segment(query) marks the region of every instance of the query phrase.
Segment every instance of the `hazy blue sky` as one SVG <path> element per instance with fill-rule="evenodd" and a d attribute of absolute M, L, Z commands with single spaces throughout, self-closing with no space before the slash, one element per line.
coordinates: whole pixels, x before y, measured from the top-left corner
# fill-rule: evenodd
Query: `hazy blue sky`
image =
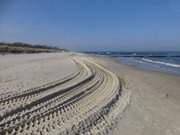
<path fill-rule="evenodd" d="M 24 42 L 50 44 L 73 50 L 85 50 L 89 51 L 96 50 L 113 50 L 117 51 L 140 50 L 180 50 L 180 0 L 0 0 L 0 41 L 20 41 Z"/>

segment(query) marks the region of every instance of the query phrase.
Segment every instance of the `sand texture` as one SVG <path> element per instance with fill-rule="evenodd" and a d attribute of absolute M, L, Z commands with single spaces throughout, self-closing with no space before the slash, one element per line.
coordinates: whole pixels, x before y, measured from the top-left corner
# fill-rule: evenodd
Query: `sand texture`
<path fill-rule="evenodd" d="M 25 135 L 56 135 L 77 134 L 75 135 L 84 134 L 107 134 L 112 130 L 115 124 L 115 120 L 120 113 L 123 112 L 129 103 L 130 93 L 127 91 L 122 93 L 122 85 L 118 77 L 114 73 L 97 63 L 92 59 L 81 54 L 63 53 L 53 53 L 49 54 L 43 53 L 45 54 L 30 54 L 12 55 L 0 56 L 1 63 L 0 68 L 0 114 L 0 134 Z"/>

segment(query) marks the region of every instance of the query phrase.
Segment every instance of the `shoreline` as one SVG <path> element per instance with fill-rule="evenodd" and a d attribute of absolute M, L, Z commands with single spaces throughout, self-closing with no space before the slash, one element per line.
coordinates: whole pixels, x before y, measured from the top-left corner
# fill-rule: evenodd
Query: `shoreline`
<path fill-rule="evenodd" d="M 180 77 L 179 75 L 163 72 L 151 70 L 146 69 L 142 69 L 138 67 L 133 65 L 129 65 L 122 63 L 119 61 L 113 58 L 109 57 L 101 57 L 96 56 L 98 60 L 99 59 L 98 63 L 99 62 L 106 67 L 110 69 L 109 70 L 115 71 L 115 73 L 119 74 L 121 77 L 121 75 L 124 76 L 124 74 L 128 73 L 127 75 L 129 75 L 128 70 L 129 71 L 131 71 L 133 73 L 139 74 L 138 75 L 142 73 L 142 74 L 149 75 L 151 77 L 155 77 L 153 78 L 157 77 L 163 80 L 165 79 L 167 81 L 171 81 L 171 79 L 176 80 L 178 82 L 180 82 Z M 115 66 L 119 66 L 119 70 L 117 67 Z M 137 80 L 138 78 L 140 76 L 137 76 Z M 152 81 L 151 79 L 150 81 Z M 179 91 L 180 93 L 180 90 Z"/>
<path fill-rule="evenodd" d="M 161 59 L 161 58 L 152 59 L 150 58 L 137 58 L 133 57 L 131 58 L 125 59 L 122 57 L 116 59 L 120 60 L 123 64 L 125 64 L 130 65 L 131 67 L 131 65 L 139 68 L 143 70 L 143 69 L 153 71 L 158 71 L 164 73 L 178 75 L 180 75 L 180 73 L 178 61 L 177 57 L 175 57 L 177 61 L 176 62 L 174 61 L 175 62 L 170 62 L 170 60 L 166 62 L 164 62 L 166 58 Z M 170 59 L 172 59 L 173 60 L 172 56 Z"/>
<path fill-rule="evenodd" d="M 159 72 L 157 71 L 143 70 L 136 67 L 123 64 L 116 60 L 111 58 L 103 57 L 96 58 L 98 62 L 117 74 L 121 77 L 124 78 L 128 89 L 132 92 L 132 96 L 130 105 L 123 115 L 119 115 L 118 123 L 114 131 L 108 135 L 116 135 L 121 132 L 124 135 L 134 134 L 135 135 L 145 134 L 148 135 L 155 134 L 159 135 L 170 134 L 180 134 L 180 129 L 179 131 L 180 123 L 178 120 L 180 119 L 179 111 L 180 112 L 180 83 L 179 85 L 180 80 L 180 76 L 176 75 Z M 171 125 L 167 124 L 171 122 Z"/>
<path fill-rule="evenodd" d="M 146 68 L 139 67 L 135 65 L 131 65 L 123 63 L 121 61 L 114 58 L 111 59 L 118 63 L 124 65 L 135 69 L 141 71 L 143 71 L 151 73 L 156 73 L 166 75 L 180 77 L 180 75 L 175 73 L 172 73 L 164 71 L 160 71 L 153 69 L 155 70 Z"/>

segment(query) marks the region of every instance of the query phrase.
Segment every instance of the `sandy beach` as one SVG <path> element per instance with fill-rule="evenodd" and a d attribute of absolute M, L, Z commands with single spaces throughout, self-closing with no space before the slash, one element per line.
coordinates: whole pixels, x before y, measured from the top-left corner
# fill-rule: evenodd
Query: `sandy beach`
<path fill-rule="evenodd" d="M 89 134 L 130 135 L 179 135 L 180 133 L 180 76 L 151 71 L 141 70 L 135 67 L 124 65 L 110 58 L 94 56 L 76 53 L 67 53 L 49 53 L 8 55 L 0 56 L 0 134 L 28 134 L 40 135 L 79 134 Z"/>
<path fill-rule="evenodd" d="M 180 134 L 180 103 L 180 76 L 163 73 L 152 71 L 142 70 L 135 67 L 126 65 L 120 64 L 115 60 L 108 58 L 101 58 L 100 60 L 98 59 L 97 61 L 111 70 L 115 72 L 119 76 L 124 79 L 126 88 L 131 91 L 131 101 L 125 112 L 119 116 L 117 125 L 115 129 L 109 134 L 117 135 L 119 134 L 124 135 L 128 135 L 132 134 L 137 135 L 176 135 Z"/>

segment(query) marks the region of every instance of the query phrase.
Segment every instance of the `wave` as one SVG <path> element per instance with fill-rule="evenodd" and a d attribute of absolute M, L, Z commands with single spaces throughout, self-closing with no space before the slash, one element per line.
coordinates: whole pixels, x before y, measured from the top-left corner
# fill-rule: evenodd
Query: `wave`
<path fill-rule="evenodd" d="M 159 64 L 173 67 L 178 68 L 180 68 L 180 65 L 171 63 L 168 63 L 160 61 L 155 61 L 150 59 L 142 58 L 143 61 L 151 63 Z"/>

